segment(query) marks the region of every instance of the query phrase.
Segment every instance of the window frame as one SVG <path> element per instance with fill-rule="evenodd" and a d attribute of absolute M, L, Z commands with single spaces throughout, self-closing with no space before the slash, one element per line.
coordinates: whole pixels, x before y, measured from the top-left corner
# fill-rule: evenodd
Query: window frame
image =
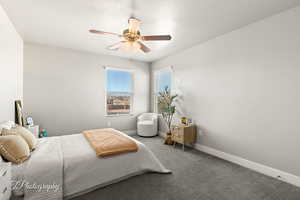
<path fill-rule="evenodd" d="M 105 117 L 115 117 L 128 116 L 132 116 L 133 114 L 134 108 L 133 110 L 134 100 L 134 78 L 135 74 L 133 69 L 131 69 L 119 67 L 104 66 L 104 73 L 105 79 L 104 77 L 105 83 L 104 82 L 105 88 Z M 115 70 L 119 71 L 130 72 L 131 74 L 131 92 L 108 92 L 107 89 L 108 88 L 107 81 L 107 70 Z M 108 94 L 108 93 L 113 94 L 129 94 L 130 96 L 130 108 L 129 113 L 123 114 L 108 114 L 107 100 Z"/>
<path fill-rule="evenodd" d="M 158 77 L 159 73 L 166 72 L 170 72 L 171 77 L 170 78 L 171 80 L 170 91 L 172 95 L 173 85 L 174 85 L 173 82 L 173 72 L 172 67 L 164 67 L 154 71 L 154 82 L 153 89 L 154 87 L 153 96 L 153 109 L 154 113 L 158 113 L 157 101 L 159 86 L 159 79 Z"/>

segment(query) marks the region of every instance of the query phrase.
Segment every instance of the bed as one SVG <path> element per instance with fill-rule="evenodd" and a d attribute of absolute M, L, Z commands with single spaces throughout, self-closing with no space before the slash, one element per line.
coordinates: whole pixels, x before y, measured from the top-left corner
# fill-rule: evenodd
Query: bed
<path fill-rule="evenodd" d="M 24 200 L 47 199 L 69 199 L 95 189 L 109 185 L 133 176 L 147 172 L 168 173 L 172 173 L 163 166 L 153 153 L 142 143 L 120 132 L 118 132 L 130 138 L 136 142 L 138 146 L 138 151 L 104 158 L 97 157 L 94 151 L 86 139 L 83 134 L 77 134 L 64 136 L 44 138 L 39 140 L 37 147 L 28 160 L 21 164 L 12 166 L 13 188 L 12 188 L 14 196 L 24 197 Z M 37 188 L 42 185 L 46 187 Z"/>

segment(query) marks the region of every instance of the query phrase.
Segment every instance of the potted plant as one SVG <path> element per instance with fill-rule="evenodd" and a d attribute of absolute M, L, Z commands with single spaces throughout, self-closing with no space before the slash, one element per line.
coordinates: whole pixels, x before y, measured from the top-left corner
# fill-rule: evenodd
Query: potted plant
<path fill-rule="evenodd" d="M 173 103 L 175 99 L 176 99 L 178 95 L 171 95 L 170 89 L 167 87 L 166 86 L 164 90 L 165 91 L 159 92 L 158 99 L 158 105 L 159 113 L 161 113 L 164 120 L 168 128 L 168 132 L 166 134 L 165 144 L 173 144 L 173 142 L 171 139 L 171 127 L 174 114 L 176 110 L 176 108 L 174 104 Z"/>

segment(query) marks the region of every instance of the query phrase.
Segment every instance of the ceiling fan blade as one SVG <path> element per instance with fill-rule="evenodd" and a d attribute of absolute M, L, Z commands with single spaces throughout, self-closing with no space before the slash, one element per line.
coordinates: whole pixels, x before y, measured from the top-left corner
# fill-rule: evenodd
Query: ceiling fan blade
<path fill-rule="evenodd" d="M 140 48 L 144 53 L 148 53 L 152 50 L 149 48 L 141 42 L 140 41 L 136 41 L 140 44 L 141 47 Z"/>
<path fill-rule="evenodd" d="M 123 41 L 116 43 L 107 47 L 108 50 L 116 51 L 120 49 L 123 42 L 124 44 L 124 41 Z"/>
<path fill-rule="evenodd" d="M 122 35 L 114 33 L 101 31 L 92 29 L 88 31 L 91 33 L 98 34 L 107 35 L 111 35 L 115 36 L 122 37 Z"/>
<path fill-rule="evenodd" d="M 153 35 L 151 36 L 141 36 L 140 39 L 145 41 L 149 41 L 162 40 L 171 40 L 172 37 L 169 35 Z"/>

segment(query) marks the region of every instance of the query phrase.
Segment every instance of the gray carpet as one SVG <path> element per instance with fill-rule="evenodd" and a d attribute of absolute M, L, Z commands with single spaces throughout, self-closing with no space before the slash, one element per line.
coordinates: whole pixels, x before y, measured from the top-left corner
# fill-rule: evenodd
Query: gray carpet
<path fill-rule="evenodd" d="M 135 137 L 150 148 L 166 167 L 172 170 L 174 174 L 166 175 L 150 173 L 134 177 L 116 184 L 105 187 L 75 198 L 72 200 L 153 200 L 300 200 L 300 188 L 291 185 L 255 172 L 231 163 L 189 148 L 188 147 L 184 153 L 179 146 L 175 148 L 168 146 L 162 144 L 162 139 L 158 137 L 154 138 L 145 138 Z"/>

